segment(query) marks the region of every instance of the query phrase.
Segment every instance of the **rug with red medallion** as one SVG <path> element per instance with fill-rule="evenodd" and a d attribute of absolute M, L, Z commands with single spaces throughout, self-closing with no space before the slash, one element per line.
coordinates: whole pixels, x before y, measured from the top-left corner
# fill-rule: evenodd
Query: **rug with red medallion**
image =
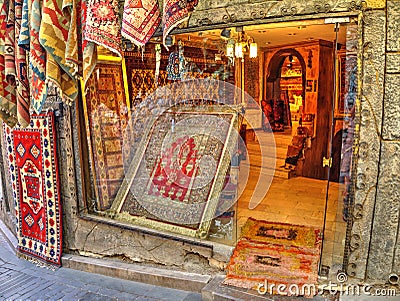
<path fill-rule="evenodd" d="M 10 128 L 4 124 L 4 137 L 7 147 L 9 166 L 17 220 L 18 252 L 29 257 L 40 260 L 46 263 L 57 266 L 61 265 L 62 237 L 61 210 L 59 192 L 59 180 L 54 121 L 53 112 L 32 116 L 30 124 L 27 128 Z"/>

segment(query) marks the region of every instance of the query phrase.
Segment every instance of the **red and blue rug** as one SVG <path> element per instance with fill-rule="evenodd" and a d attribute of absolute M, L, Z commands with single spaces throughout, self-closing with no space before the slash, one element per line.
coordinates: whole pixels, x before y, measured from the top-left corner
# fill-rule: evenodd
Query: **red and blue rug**
<path fill-rule="evenodd" d="M 62 241 L 62 233 L 59 180 L 54 121 L 54 114 L 50 112 L 45 114 L 32 115 L 30 125 L 24 129 L 16 127 L 12 129 L 4 124 L 4 137 L 7 147 L 10 173 L 14 199 L 17 221 L 18 252 L 30 258 L 38 259 L 46 263 L 57 266 L 61 265 Z"/>

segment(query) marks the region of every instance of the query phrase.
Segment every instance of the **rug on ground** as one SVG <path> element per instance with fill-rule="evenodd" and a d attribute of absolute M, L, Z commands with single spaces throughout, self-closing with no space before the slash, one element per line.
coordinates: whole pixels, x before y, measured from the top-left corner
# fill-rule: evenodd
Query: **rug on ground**
<path fill-rule="evenodd" d="M 224 281 L 224 284 L 250 289 L 257 289 L 260 284 L 277 285 L 281 284 L 285 285 L 288 290 L 291 285 L 297 285 L 300 287 L 305 284 L 317 284 L 317 279 L 318 265 L 322 240 L 321 239 L 320 230 L 315 228 L 302 226 L 256 220 L 250 217 L 242 229 L 242 234 L 230 260 L 227 270 L 227 275 Z"/>
<path fill-rule="evenodd" d="M 57 164 L 56 144 L 54 122 L 54 116 L 52 112 L 38 115 L 32 114 L 30 125 L 23 129 L 17 127 L 13 129 L 4 124 L 4 137 L 7 147 L 10 174 L 14 198 L 17 221 L 18 251 L 21 254 L 31 258 L 38 259 L 45 263 L 58 266 L 61 264 L 62 238 L 61 209 L 59 195 L 59 177 Z"/>

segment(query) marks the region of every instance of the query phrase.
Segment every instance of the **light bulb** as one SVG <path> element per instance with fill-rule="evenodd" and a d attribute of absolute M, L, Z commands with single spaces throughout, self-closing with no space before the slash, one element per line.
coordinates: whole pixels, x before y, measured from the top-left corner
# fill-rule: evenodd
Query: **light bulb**
<path fill-rule="evenodd" d="M 242 43 L 236 43 L 235 46 L 235 56 L 238 58 L 243 58 L 243 48 Z"/>
<path fill-rule="evenodd" d="M 249 57 L 252 58 L 256 58 L 257 56 L 257 43 L 253 42 L 254 43 L 250 43 L 250 50 Z"/>

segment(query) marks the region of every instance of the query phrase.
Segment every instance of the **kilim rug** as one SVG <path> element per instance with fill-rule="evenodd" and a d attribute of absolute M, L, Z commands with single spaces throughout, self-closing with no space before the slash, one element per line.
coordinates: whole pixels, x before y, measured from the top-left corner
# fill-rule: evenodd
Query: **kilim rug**
<path fill-rule="evenodd" d="M 207 214 L 214 215 L 222 188 L 223 181 L 216 184 L 217 178 L 225 178 L 227 168 L 229 163 L 225 151 L 233 148 L 231 126 L 234 122 L 234 115 L 230 113 L 208 114 L 203 114 L 192 112 L 168 112 L 160 115 L 152 126 L 136 158 L 125 174 L 127 179 L 132 178 L 132 182 L 125 187 L 133 193 L 125 199 L 117 197 L 125 194 L 123 185 L 116 197 L 112 209 L 122 214 L 128 214 L 132 216 L 144 216 L 155 221 L 165 221 L 188 229 L 197 230 Z M 129 171 L 132 166 L 137 166 L 137 170 L 133 172 Z M 214 128 L 219 128 L 218 133 L 214 134 Z M 205 213 L 206 209 L 211 211 Z"/>
<path fill-rule="evenodd" d="M 179 25 L 189 19 L 190 14 L 195 7 L 198 3 L 198 0 L 164 0 L 164 7 L 162 20 L 163 28 L 163 42 L 164 46 L 168 49 L 166 45 L 165 40 L 171 30 Z"/>
<path fill-rule="evenodd" d="M 0 118 L 10 126 L 14 126 L 17 122 L 17 110 L 15 93 L 15 89 L 10 90 L 10 86 L 6 78 L 5 72 L 4 43 L 6 31 L 7 9 L 7 4 L 5 0 L 0 0 L 0 89 L 1 93 L 0 98 Z"/>
<path fill-rule="evenodd" d="M 257 289 L 258 286 L 265 283 L 277 285 L 282 284 L 289 288 L 290 285 L 298 285 L 301 289 L 301 285 L 306 284 L 312 285 L 317 283 L 317 276 L 321 245 L 320 230 L 310 227 L 261 221 L 249 218 L 242 230 L 241 238 L 236 247 L 227 268 L 227 274 L 224 284 L 250 289 Z"/>
<path fill-rule="evenodd" d="M 71 0 L 67 1 L 59 0 L 44 0 L 43 5 L 39 36 L 41 44 L 47 52 L 46 80 L 51 82 L 61 89 L 63 95 L 63 99 L 68 103 L 72 102 L 76 97 L 78 93 L 77 84 L 74 77 L 78 67 L 77 47 L 76 6 Z"/>
<path fill-rule="evenodd" d="M 21 254 L 44 262 L 53 265 L 60 265 L 62 246 L 62 232 L 59 181 L 55 131 L 53 112 L 32 116 L 30 124 L 26 129 L 17 128 L 11 129 L 4 124 L 4 137 L 8 152 L 9 166 L 17 219 L 18 250 Z"/>
<path fill-rule="evenodd" d="M 42 17 L 41 9 L 42 7 L 42 0 L 24 0 L 22 17 L 21 34 L 23 31 L 23 35 L 19 37 L 19 44 L 29 46 L 29 67 L 31 76 L 30 77 L 30 89 L 32 108 L 38 113 L 40 113 L 44 104 L 47 95 L 46 74 L 46 50 L 40 45 L 39 41 L 40 21 Z M 29 35 L 27 35 L 26 26 L 29 24 Z M 24 9 L 27 5 L 28 9 Z M 25 21 L 29 19 L 29 22 Z"/>
<path fill-rule="evenodd" d="M 122 57 L 121 38 L 121 21 L 120 23 L 118 0 L 89 0 L 88 4 L 86 29 L 84 33 L 86 39 L 102 46 L 106 48 Z"/>
<path fill-rule="evenodd" d="M 29 94 L 29 85 L 27 69 L 28 69 L 27 62 L 27 55 L 25 47 L 19 46 L 18 41 L 20 35 L 22 18 L 23 0 L 15 0 L 15 37 L 14 41 L 15 49 L 15 64 L 17 84 L 17 102 L 18 120 L 20 125 L 24 127 L 28 125 L 30 121 L 29 110 L 30 105 Z"/>
<path fill-rule="evenodd" d="M 161 21 L 160 13 L 158 4 L 158 0 L 125 0 L 124 10 L 122 22 L 122 28 L 121 30 L 122 36 L 130 40 L 137 45 L 144 46 L 153 35 L 157 29 Z"/>

